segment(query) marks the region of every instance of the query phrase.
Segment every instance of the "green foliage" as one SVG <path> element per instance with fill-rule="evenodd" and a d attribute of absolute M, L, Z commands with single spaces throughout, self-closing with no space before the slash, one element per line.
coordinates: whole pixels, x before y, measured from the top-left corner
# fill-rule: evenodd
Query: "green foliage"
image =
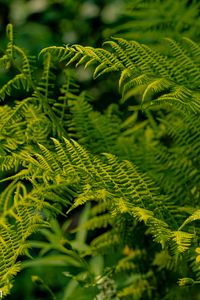
<path fill-rule="evenodd" d="M 19 271 L 32 270 L 32 282 L 45 291 L 47 299 L 116 299 L 199 299 L 198 287 L 200 278 L 199 261 L 199 206 L 200 188 L 199 158 L 200 140 L 199 125 L 200 102 L 199 87 L 200 79 L 199 44 L 188 38 L 177 41 L 167 38 L 170 50 L 166 54 L 149 46 L 121 38 L 114 38 L 104 44 L 104 48 L 76 45 L 61 47 L 54 46 L 42 49 L 39 56 L 41 64 L 36 62 L 36 58 L 28 57 L 22 49 L 13 42 L 12 25 L 7 26 L 8 44 L 0 60 L 3 72 L 9 77 L 0 90 L 2 104 L 0 108 L 0 168 L 1 172 L 0 219 L 0 289 L 5 297 L 12 292 L 13 279 Z M 99 109 L 90 93 L 81 90 L 75 80 L 73 70 L 68 66 L 74 63 L 79 67 L 82 63 L 87 67 L 94 64 L 93 73 L 94 79 L 101 77 L 106 82 L 108 73 L 117 73 L 116 85 L 121 95 L 120 102 L 113 98 L 105 109 Z M 54 271 L 59 266 L 60 283 L 53 283 L 48 275 L 40 270 L 45 266 Z"/>
<path fill-rule="evenodd" d="M 136 40 L 146 44 L 150 44 L 157 48 L 161 48 L 163 52 L 165 50 L 160 41 L 161 37 L 169 37 L 175 39 L 181 35 L 197 40 L 199 37 L 199 2 L 195 0 L 193 1 L 176 1 L 170 0 L 166 1 L 162 0 L 139 0 L 131 1 L 127 0 L 124 5 L 124 9 L 122 11 L 121 16 L 114 26 L 105 30 L 104 33 L 106 37 L 113 35 L 125 38 L 129 40 Z"/>
<path fill-rule="evenodd" d="M 77 61 L 76 66 L 83 64 L 87 67 L 95 62 L 96 66 L 93 77 L 96 78 L 108 72 L 120 71 L 119 88 L 122 94 L 122 100 L 124 101 L 138 93 L 142 93 L 141 100 L 147 109 L 150 105 L 164 105 L 168 106 L 173 104 L 178 109 L 193 113 L 199 112 L 199 94 L 198 90 L 199 82 L 199 46 L 191 40 L 184 38 L 182 44 L 180 44 L 170 39 L 167 40 L 171 48 L 171 52 L 170 56 L 160 54 L 146 46 L 132 41 L 129 42 L 121 38 L 116 38 L 112 41 L 108 41 L 104 44 L 111 46 L 111 51 L 99 48 L 85 47 L 77 45 L 70 47 L 51 47 L 42 50 L 42 54 L 47 52 L 58 57 L 59 60 L 69 60 L 68 64 Z M 148 102 L 147 107 L 144 103 Z"/>

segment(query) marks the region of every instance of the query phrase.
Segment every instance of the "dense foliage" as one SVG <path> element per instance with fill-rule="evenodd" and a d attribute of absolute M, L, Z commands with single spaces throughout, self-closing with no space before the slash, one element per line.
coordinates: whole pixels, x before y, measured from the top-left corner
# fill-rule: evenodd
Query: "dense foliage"
<path fill-rule="evenodd" d="M 200 58 L 198 10 L 199 3 L 186 1 L 140 1 L 125 1 L 128 11 L 106 29 L 99 33 L 98 40 L 92 44 L 88 41 L 88 45 L 49 46 L 41 50 L 38 56 L 27 55 L 25 50 L 14 41 L 12 24 L 7 25 L 7 45 L 0 56 L 1 77 L 0 100 L 0 167 L 1 173 L 0 216 L 0 290 L 5 299 L 55 299 L 59 300 L 82 299 L 90 300 L 149 299 L 200 299 L 200 256 L 199 233 L 200 210 L 199 206 L 200 192 L 199 180 L 200 126 Z M 87 83 L 81 83 L 80 76 L 84 66 L 90 77 Z M 100 47 L 96 46 L 99 40 L 111 33 L 116 34 Z M 167 29 L 167 36 L 164 41 L 160 39 Z M 153 20 L 148 13 L 150 8 L 153 12 Z M 180 18 L 173 19 L 179 10 Z M 160 10 L 154 10 L 155 2 Z M 161 12 L 167 16 L 158 17 Z"/>

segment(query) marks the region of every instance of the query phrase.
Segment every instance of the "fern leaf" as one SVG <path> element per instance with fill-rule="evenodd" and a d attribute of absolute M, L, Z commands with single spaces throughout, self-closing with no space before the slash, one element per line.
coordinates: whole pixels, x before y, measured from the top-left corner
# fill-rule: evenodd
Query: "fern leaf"
<path fill-rule="evenodd" d="M 183 227 L 192 222 L 200 219 L 200 210 L 196 210 L 191 216 L 187 218 L 179 228 L 179 230 L 182 230 Z"/>

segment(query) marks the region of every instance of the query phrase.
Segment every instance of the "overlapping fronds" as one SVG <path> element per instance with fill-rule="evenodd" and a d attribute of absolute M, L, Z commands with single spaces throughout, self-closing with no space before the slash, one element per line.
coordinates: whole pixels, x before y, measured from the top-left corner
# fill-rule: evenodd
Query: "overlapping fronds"
<path fill-rule="evenodd" d="M 20 256 L 26 252 L 28 248 L 27 239 L 37 228 L 48 224 L 44 221 L 42 215 L 42 208 L 44 207 L 44 203 L 38 199 L 35 193 L 29 193 L 26 188 L 21 182 L 15 183 L 13 182 L 1 193 L 0 206 L 1 215 L 0 220 L 0 258 L 1 262 L 0 275 L 1 280 L 0 284 L 0 288 L 5 296 L 9 293 L 12 286 L 12 279 L 20 269 L 20 265 L 18 260 Z"/>
<path fill-rule="evenodd" d="M 199 106 L 199 95 L 198 88 L 200 80 L 200 73 L 198 57 L 196 51 L 198 45 L 188 39 L 183 39 L 182 43 L 178 43 L 170 39 L 166 39 L 171 48 L 171 56 L 164 55 L 144 45 L 134 41 L 127 41 L 121 38 L 116 38 L 112 41 L 109 41 L 104 44 L 111 47 L 111 51 L 99 48 L 85 47 L 78 45 L 65 48 L 65 53 L 61 60 L 68 60 L 68 65 L 76 61 L 78 66 L 80 64 L 85 64 L 86 67 L 93 62 L 96 66 L 94 72 L 94 78 L 109 72 L 117 71 L 121 74 L 119 82 L 119 86 L 124 100 L 135 95 L 138 85 L 142 94 L 141 103 L 146 106 L 162 104 L 162 106 L 174 105 L 177 109 L 183 110 L 187 113 L 198 113 L 200 109 Z M 45 52 L 54 54 L 62 52 L 62 47 L 54 48 L 45 48 Z M 192 42 L 194 47 L 188 47 Z M 66 51 L 69 54 L 66 56 Z"/>
<path fill-rule="evenodd" d="M 134 1 L 125 1 L 121 16 L 117 21 L 117 25 L 105 30 L 104 34 L 107 38 L 114 35 L 116 36 L 125 38 L 129 40 L 137 40 L 146 44 L 150 44 L 160 49 L 164 50 L 160 42 L 160 38 L 164 37 L 177 38 L 177 36 L 182 35 L 195 39 L 198 39 L 199 35 L 199 17 L 198 13 L 199 9 L 199 5 L 198 1 L 193 1 L 189 3 L 186 1 L 177 1 L 169 0 L 165 1 L 159 0 L 154 1 L 154 0 L 138 0 Z"/>
<path fill-rule="evenodd" d="M 87 95 L 82 94 L 76 99 L 67 102 L 70 110 L 72 122 L 68 122 L 68 129 L 72 138 L 76 137 L 82 145 L 84 145 L 94 153 L 110 152 L 116 152 L 117 150 L 114 151 L 115 142 L 120 134 L 120 126 L 119 119 L 115 116 L 111 115 L 101 114 L 100 112 L 94 111 L 92 105 L 89 104 L 87 100 Z"/>
<path fill-rule="evenodd" d="M 12 26 L 8 25 L 9 44 L 0 62 L 6 71 L 14 69 L 14 77 L 10 78 L 0 90 L 0 96 L 7 104 L 0 106 L 0 163 L 2 190 L 0 201 L 0 261 L 0 289 L 5 297 L 9 292 L 13 278 L 20 268 L 19 257 L 28 253 L 28 240 L 32 233 L 47 224 L 47 220 L 60 213 L 64 217 L 79 219 L 75 214 L 83 211 L 89 201 L 91 208 L 79 225 L 72 229 L 72 238 L 74 233 L 84 236 L 84 243 L 73 241 L 70 236 L 68 243 L 73 247 L 81 244 L 80 251 L 76 254 L 78 258 L 97 256 L 105 257 L 113 251 L 117 253 L 111 269 L 115 274 L 111 276 L 104 267 L 102 278 L 110 279 L 116 289 L 112 294 L 121 299 L 158 299 L 155 289 L 164 283 L 160 272 L 167 277 L 171 271 L 174 279 L 183 274 L 190 277 L 192 270 L 198 279 L 199 269 L 199 259 L 197 255 L 199 244 L 199 207 L 200 191 L 199 184 L 200 176 L 199 169 L 200 141 L 199 128 L 200 96 L 199 92 L 200 78 L 199 59 L 200 49 L 198 44 L 187 38 L 177 41 L 166 38 L 170 51 L 164 54 L 138 42 L 115 38 L 105 43 L 105 49 L 78 45 L 62 47 L 49 47 L 42 50 L 39 58 L 44 60 L 40 70 L 34 73 L 33 60 L 25 55 L 23 50 L 14 44 L 12 34 Z M 94 79 L 109 72 L 119 72 L 119 89 L 123 101 L 116 103 L 116 99 L 103 111 L 93 107 L 92 99 L 87 92 L 81 92 L 68 68 L 72 64 L 89 66 L 94 64 Z M 127 272 L 123 284 L 117 279 L 121 272 Z M 91 284 L 98 286 L 98 280 L 94 283 L 91 279 L 85 278 L 84 285 Z M 126 111 L 127 99 L 135 105 L 130 107 L 134 112 Z M 152 23 L 150 27 L 154 28 L 158 22 L 164 28 L 159 19 Z M 142 11 L 141 1 L 137 1 L 138 9 L 137 13 Z M 101 297 L 104 285 L 103 281 L 99 284 Z M 86 236 L 88 231 L 92 231 L 88 243 Z M 143 6 L 152 5 L 152 1 L 145 1 Z M 166 8 L 167 3 L 156 1 L 161 5 Z M 167 290 L 157 295 L 169 295 Z M 134 251 L 137 251 L 143 255 L 133 255 Z M 196 15 L 192 9 L 187 14 Z M 43 250 L 46 254 L 47 244 Z M 112 276 L 117 280 L 112 282 Z M 170 287 L 175 286 L 170 281 Z M 66 250 L 63 243 L 62 250 Z M 13 91 L 17 92 L 15 97 Z"/>
<path fill-rule="evenodd" d="M 194 237 L 193 234 L 176 230 L 176 223 L 170 213 L 170 206 L 166 216 L 166 209 L 169 201 L 160 195 L 158 197 L 158 191 L 151 180 L 145 175 L 140 173 L 136 167 L 131 163 L 127 161 L 118 161 L 115 156 L 108 154 L 104 154 L 106 158 L 102 158 L 92 155 L 77 143 L 64 139 L 64 144 L 53 138 L 55 146 L 55 152 L 52 152 L 43 146 L 40 146 L 41 152 L 32 156 L 24 154 L 24 159 L 31 164 L 35 180 L 37 181 L 37 176 L 41 177 L 41 173 L 45 183 L 51 186 L 51 182 L 55 182 L 60 175 L 64 183 L 78 192 L 69 211 L 89 201 L 93 201 L 102 203 L 107 202 L 103 214 L 94 217 L 85 224 L 85 228 L 91 229 L 105 227 L 112 224 L 116 225 L 118 221 L 112 220 L 107 213 L 109 210 L 114 218 L 128 214 L 138 221 L 142 221 L 149 227 L 148 232 L 152 234 L 157 242 L 161 244 L 163 248 L 171 246 L 176 254 L 186 251 L 190 246 Z M 170 225 L 164 220 L 167 215 L 167 221 L 173 220 Z M 178 216 L 176 221 L 180 223 Z M 176 245 L 177 251 L 173 249 Z"/>
<path fill-rule="evenodd" d="M 0 57 L 0 65 L 2 60 L 2 65 L 5 69 L 7 72 L 12 67 L 16 69 L 16 74 L 12 75 L 14 76 L 0 88 L 0 98 L 2 101 L 5 100 L 6 96 L 10 96 L 15 89 L 19 90 L 20 89 L 24 89 L 27 93 L 28 91 L 33 89 L 34 85 L 34 80 L 32 76 L 33 71 L 33 67 L 32 65 L 35 61 L 35 57 L 28 57 L 22 49 L 14 44 L 13 39 L 13 29 L 11 24 L 9 24 L 7 28 L 7 34 L 9 42 L 8 43 L 5 53 L 1 59 Z"/>
<path fill-rule="evenodd" d="M 77 143 L 75 141 L 71 142 L 68 140 L 64 139 L 64 145 L 54 138 L 53 140 L 55 144 L 56 153 L 52 153 L 44 147 L 41 147 L 42 154 L 36 154 L 36 158 L 31 157 L 30 160 L 36 168 L 40 167 L 47 176 L 54 176 L 54 177 L 62 171 L 63 175 L 68 176 L 74 176 L 80 182 L 79 185 L 83 192 L 89 196 L 90 192 L 94 192 L 99 193 L 99 189 L 100 187 L 102 192 L 105 188 L 105 192 L 100 193 L 103 201 L 108 198 L 115 193 L 116 193 L 117 198 L 130 198 L 129 202 L 133 201 L 133 205 L 137 204 L 142 207 L 156 207 L 158 201 L 152 201 L 152 199 L 156 200 L 156 189 L 149 178 L 139 172 L 134 165 L 127 161 L 118 161 L 116 157 L 110 154 L 105 154 L 102 159 L 92 155 L 83 148 Z M 80 204 L 85 203 L 81 199 Z M 77 205 L 79 202 L 79 198 L 77 198 Z M 65 175 L 66 169 L 69 172 Z M 63 166 L 61 170 L 60 164 Z M 75 201 L 74 206 L 77 206 Z"/>

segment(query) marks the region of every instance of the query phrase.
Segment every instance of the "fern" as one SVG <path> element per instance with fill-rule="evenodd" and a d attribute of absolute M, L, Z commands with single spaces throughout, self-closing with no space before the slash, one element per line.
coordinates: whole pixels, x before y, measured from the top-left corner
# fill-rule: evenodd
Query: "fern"
<path fill-rule="evenodd" d="M 68 54 L 73 57 L 69 60 L 68 64 L 78 60 L 78 64 L 84 63 L 87 67 L 89 62 L 95 62 L 97 65 L 94 72 L 94 78 L 108 72 L 117 71 L 121 73 L 121 77 L 119 81 L 123 96 L 126 100 L 128 95 L 134 96 L 134 87 L 138 86 L 142 86 L 142 91 L 143 95 L 141 101 L 143 103 L 147 101 L 152 105 L 156 105 L 161 103 L 165 105 L 175 105 L 177 109 L 184 109 L 186 113 L 190 112 L 195 113 L 199 112 L 199 94 L 197 90 L 200 76 L 199 71 L 199 67 L 197 61 L 198 57 L 194 55 L 193 51 L 185 46 L 177 43 L 172 40 L 168 39 L 171 47 L 174 58 L 159 53 L 144 45 L 131 41 L 129 42 L 120 38 L 115 39 L 105 43 L 111 45 L 112 51 L 104 50 L 97 48 L 85 47 L 77 45 L 68 48 Z M 54 53 L 62 51 L 60 47 L 56 48 L 49 48 L 44 51 Z M 156 97 L 157 94 L 163 94 L 162 96 Z M 184 41 L 188 41 L 186 38 Z"/>
<path fill-rule="evenodd" d="M 15 76 L 9 78 L 0 91 L 1 97 L 5 104 L 0 107 L 0 163 L 2 189 L 0 203 L 0 256 L 1 262 L 0 273 L 1 283 L 0 288 L 5 296 L 9 294 L 15 276 L 23 266 L 30 266 L 59 260 L 67 267 L 76 266 L 76 271 L 64 275 L 80 283 L 83 295 L 90 287 L 97 300 L 101 297 L 124 299 L 152 299 L 181 297 L 182 293 L 179 287 L 175 288 L 178 280 L 180 286 L 192 282 L 191 286 L 198 284 L 199 272 L 199 177 L 199 85 L 200 81 L 199 64 L 199 45 L 188 38 L 184 38 L 178 42 L 171 38 L 166 39 L 170 49 L 164 52 L 141 43 L 118 37 L 104 43 L 104 48 L 76 45 L 61 47 L 54 46 L 43 49 L 39 56 L 42 62 L 39 70 L 35 70 L 35 60 L 29 57 L 13 41 L 12 26 L 8 25 L 9 42 L 0 62 L 7 72 L 14 70 Z M 117 83 L 122 99 L 117 103 L 113 103 L 104 109 L 99 109 L 87 91 L 81 91 L 69 67 L 74 62 L 78 68 L 82 63 L 86 67 L 94 65 L 93 78 L 105 78 L 107 73 L 118 73 Z M 30 246 L 40 249 L 40 257 L 31 262 L 18 262 L 23 257 L 29 255 Z M 100 259 L 102 268 L 97 273 L 91 265 L 95 265 L 95 259 Z M 55 220 L 58 214 L 68 222 L 66 227 Z M 142 10 L 141 1 L 137 1 L 138 19 Z M 158 5 L 166 8 L 170 1 L 165 2 L 157 1 Z M 155 29 L 158 20 L 150 22 L 150 27 Z M 144 1 L 144 7 L 151 5 L 152 1 Z M 37 230 L 39 241 L 32 235 Z M 169 279 L 169 287 L 162 284 Z M 182 4 L 173 4 L 174 10 Z M 192 7 L 188 12 L 195 15 Z M 191 296 L 196 293 L 192 286 Z"/>
<path fill-rule="evenodd" d="M 42 220 L 41 209 L 43 207 L 42 203 L 38 201 L 34 194 L 28 193 L 25 187 L 22 183 L 19 182 L 7 187 L 7 188 L 1 195 L 1 241 L 0 239 L 1 247 L 1 289 L 5 297 L 8 294 L 12 285 L 12 279 L 20 269 L 20 265 L 18 261 L 18 257 L 25 253 L 28 249 L 28 245 L 26 241 L 29 236 L 36 230 L 40 227 L 46 225 L 46 221 Z"/>
<path fill-rule="evenodd" d="M 143 178 L 134 167 L 131 163 L 125 162 L 117 162 L 113 156 L 107 155 L 108 162 L 106 164 L 96 157 L 93 157 L 75 142 L 71 143 L 65 139 L 65 149 L 59 142 L 55 140 L 56 150 L 59 154 L 61 149 L 66 153 L 64 157 L 64 166 L 61 168 L 63 157 L 51 153 L 46 148 L 42 147 L 42 154 L 37 154 L 36 159 L 31 157 L 30 163 L 37 168 L 37 176 L 42 177 L 38 171 L 40 167 L 45 184 L 50 184 L 55 181 L 57 174 L 61 174 L 65 181 L 70 186 L 76 189 L 79 195 L 75 200 L 75 204 L 69 209 L 75 208 L 91 200 L 100 201 L 111 201 L 112 205 L 108 208 L 117 219 L 120 214 L 130 213 L 135 218 L 146 223 L 149 228 L 149 232 L 154 236 L 155 240 L 165 248 L 168 243 L 171 248 L 171 238 L 177 246 L 176 254 L 186 251 L 191 244 L 192 234 L 175 231 L 159 217 L 162 217 L 164 210 L 162 207 L 164 203 L 160 203 L 156 195 L 157 191 L 151 187 L 152 183 L 148 178 Z M 85 224 L 86 228 L 105 227 L 109 221 L 109 215 L 96 216 Z M 73 178 L 71 185 L 70 182 L 71 175 L 69 171 L 66 175 L 64 167 L 68 170 L 72 170 L 73 177 L 78 178 L 75 183 Z M 104 185 L 104 191 L 97 188 Z M 57 163 L 55 163 L 56 157 L 60 157 Z M 151 211 L 155 210 L 155 216 Z M 119 170 L 117 175 L 115 169 Z M 29 161 L 29 157 L 26 157 L 27 161 Z M 112 199 L 115 199 L 114 203 Z"/>
<path fill-rule="evenodd" d="M 123 37 L 129 40 L 137 40 L 146 44 L 150 44 L 159 49 L 165 50 L 163 46 L 160 42 L 160 38 L 165 37 L 176 38 L 182 35 L 195 39 L 198 39 L 199 35 L 199 17 L 198 13 L 199 5 L 198 1 L 194 1 L 188 4 L 188 1 L 178 1 L 174 2 L 173 0 L 164 1 L 160 0 L 155 1 L 151 0 L 146 1 L 138 0 L 133 2 L 128 0 L 124 4 L 121 15 L 114 26 L 105 30 L 103 34 L 107 37 L 114 36 Z"/>

